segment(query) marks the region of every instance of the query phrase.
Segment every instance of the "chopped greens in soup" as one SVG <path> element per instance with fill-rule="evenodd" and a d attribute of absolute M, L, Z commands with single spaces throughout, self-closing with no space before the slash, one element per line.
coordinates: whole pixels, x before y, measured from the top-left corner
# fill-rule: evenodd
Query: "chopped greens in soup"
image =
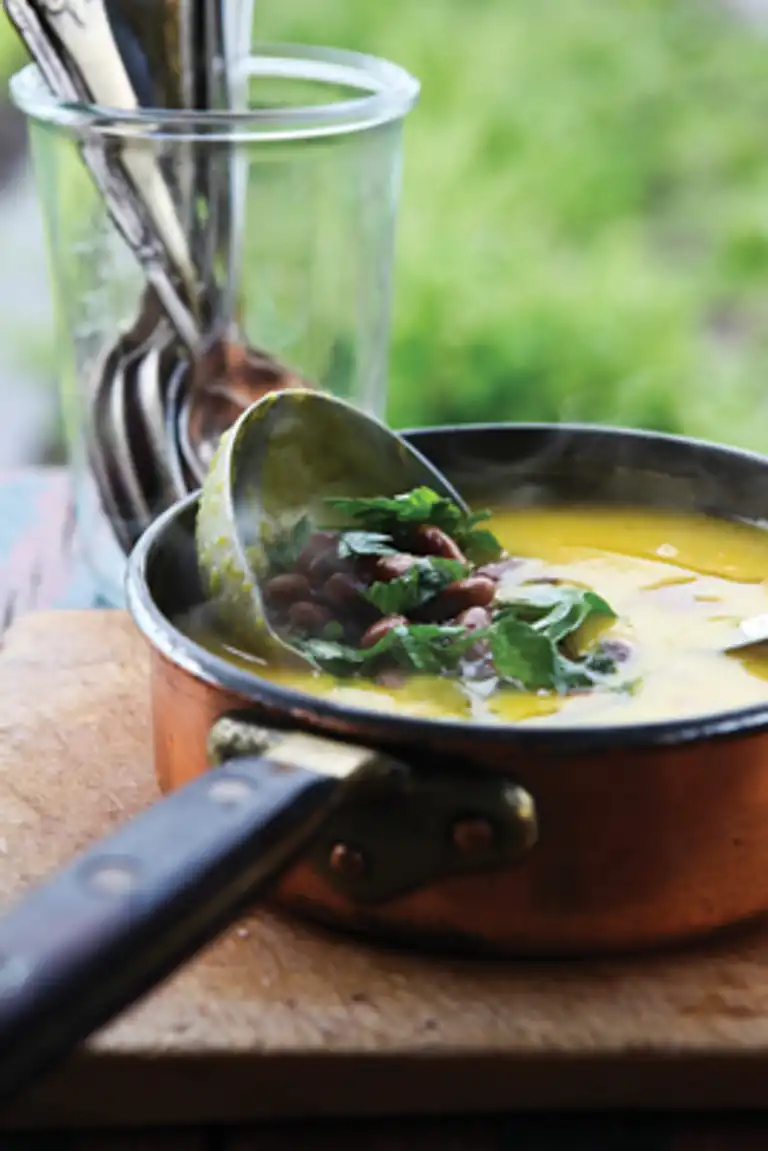
<path fill-rule="evenodd" d="M 391 498 L 328 500 L 328 523 L 319 530 L 303 519 L 269 545 L 270 572 L 262 587 L 269 620 L 282 637 L 302 652 L 314 669 L 303 672 L 270 666 L 223 641 L 205 615 L 183 626 L 198 642 L 264 678 L 344 704 L 414 715 L 464 719 L 487 723 L 576 724 L 635 723 L 768 703 L 768 653 L 728 656 L 722 652 L 741 618 L 768 611 L 768 534 L 758 528 L 696 515 L 629 508 L 553 507 L 467 514 L 426 487 Z"/>

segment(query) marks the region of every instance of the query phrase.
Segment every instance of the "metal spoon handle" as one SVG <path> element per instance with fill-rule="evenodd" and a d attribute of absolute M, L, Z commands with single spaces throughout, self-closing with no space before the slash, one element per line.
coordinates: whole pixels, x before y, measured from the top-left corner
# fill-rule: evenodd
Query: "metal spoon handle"
<path fill-rule="evenodd" d="M 231 145 L 228 171 L 229 177 L 227 192 L 227 228 L 223 231 L 220 246 L 227 271 L 227 279 L 223 305 L 230 319 L 236 316 L 245 251 L 242 239 L 246 225 L 248 186 L 250 167 L 249 157 Z M 224 68 L 226 79 L 226 98 L 228 107 L 243 110 L 249 106 L 249 77 L 246 67 L 250 54 L 255 12 L 255 0 L 241 0 L 236 4 L 221 0 L 226 6 L 226 17 L 224 23 Z"/>
<path fill-rule="evenodd" d="M 195 261 L 206 287 L 206 300 L 216 329 L 221 331 L 234 316 L 243 255 L 242 237 L 249 164 L 247 158 L 235 144 L 223 143 L 214 149 L 199 149 L 195 157 L 197 200 L 205 204 L 206 213 L 193 220 Z M 245 67 L 250 50 L 254 5 L 253 0 L 187 0 L 189 54 L 196 79 L 191 95 L 194 107 L 226 111 L 247 106 L 247 78 Z"/>
<path fill-rule="evenodd" d="M 0 1100 L 21 1089 L 95 1030 L 174 971 L 235 920 L 271 885 L 324 823 L 345 791 L 344 780 L 377 757 L 372 751 L 304 736 L 283 737 L 261 757 L 239 758 L 221 766 L 152 806 L 38 887 L 0 920 Z"/>
<path fill-rule="evenodd" d="M 206 206 L 206 218 L 196 220 L 196 240 L 198 248 L 198 260 L 208 292 L 209 305 L 215 314 L 219 307 L 219 295 L 216 273 L 217 258 L 222 246 L 222 237 L 227 235 L 230 225 L 229 196 L 231 180 L 231 159 L 228 148 L 224 147 L 201 152 L 195 159 L 198 191 Z M 195 71 L 199 81 L 195 95 L 198 107 L 225 109 L 230 108 L 229 87 L 224 55 L 224 16 L 222 10 L 222 0 L 195 0 L 197 27 Z"/>
<path fill-rule="evenodd" d="M 76 67 L 94 103 L 127 111 L 137 111 L 140 105 L 115 41 L 103 0 L 88 0 L 87 6 L 80 4 L 80 14 L 72 6 L 44 0 L 43 6 L 48 24 Z M 196 276 L 184 232 L 179 221 L 174 202 L 151 147 L 142 141 L 128 141 L 118 150 L 122 161 L 135 186 L 141 189 L 142 198 L 153 219 L 165 247 L 192 294 L 196 281 Z"/>
<path fill-rule="evenodd" d="M 81 144 L 81 153 L 103 195 L 111 217 L 139 261 L 181 338 L 193 351 L 198 349 L 201 337 L 195 310 L 198 289 L 197 279 L 186 238 L 169 189 L 148 142 L 134 140 L 123 143 L 107 154 L 101 142 L 87 141 Z M 85 100 L 134 111 L 139 105 L 112 34 L 102 0 L 90 0 L 87 7 L 72 4 L 65 6 L 45 0 L 4 0 L 6 11 L 50 87 L 60 98 L 74 102 Z M 174 272 L 185 286 L 183 295 L 174 281 Z"/>
<path fill-rule="evenodd" d="M 733 631 L 728 643 L 723 647 L 723 651 L 727 654 L 733 653 L 747 655 L 752 648 L 758 649 L 768 643 L 768 612 L 744 619 L 740 623 Z"/>

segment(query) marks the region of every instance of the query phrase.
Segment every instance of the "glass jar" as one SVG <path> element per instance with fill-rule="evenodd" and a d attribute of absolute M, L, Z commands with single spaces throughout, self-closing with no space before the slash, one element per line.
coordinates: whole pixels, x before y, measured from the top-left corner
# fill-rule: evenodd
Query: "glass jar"
<path fill-rule="evenodd" d="M 419 83 L 396 64 L 367 56 L 323 47 L 261 47 L 240 66 L 234 79 L 232 111 L 203 113 L 163 109 L 119 110 L 64 102 L 53 96 L 34 65 L 23 69 L 11 82 L 12 99 L 28 118 L 33 160 L 49 250 L 62 404 L 76 508 L 78 545 L 106 602 L 120 606 L 126 549 L 125 507 L 107 495 L 93 462 L 93 397 L 109 406 L 115 393 L 104 381 L 111 350 L 128 332 L 135 332 L 147 292 L 144 271 L 111 218 L 83 157 L 130 147 L 163 174 L 182 228 L 190 228 L 189 174 L 201 164 L 214 172 L 226 164 L 230 190 L 226 249 L 212 250 L 207 275 L 224 289 L 216 296 L 240 342 L 262 349 L 307 380 L 381 417 L 385 414 L 394 238 L 400 186 L 403 119 L 418 97 Z M 132 405 L 140 402 L 136 375 L 126 372 L 123 381 L 127 436 L 133 433 Z M 162 510 L 162 500 L 149 509 L 151 516 Z"/>

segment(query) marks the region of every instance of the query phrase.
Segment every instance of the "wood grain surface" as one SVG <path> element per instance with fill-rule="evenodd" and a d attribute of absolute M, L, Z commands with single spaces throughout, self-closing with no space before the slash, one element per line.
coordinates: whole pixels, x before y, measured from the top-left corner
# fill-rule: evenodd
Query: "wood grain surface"
<path fill-rule="evenodd" d="M 482 965 L 443 963 L 374 950 L 264 912 L 235 929 L 165 987 L 105 1031 L 63 1071 L 4 1118 L 0 1149 L 195 1151 L 398 1149 L 417 1151 L 506 1148 L 581 1151 L 744 1151 L 768 1147 L 768 1120 L 762 1116 L 710 1110 L 768 1101 L 768 936 L 754 930 L 696 951 L 641 961 L 584 965 Z M 116 613 L 57 614 L 21 619 L 6 638 L 0 663 L 0 895 L 11 896 L 74 850 L 156 797 L 150 762 L 143 652 L 125 621 Z M 68 489 L 62 473 L 9 476 L 0 491 L 0 611 L 8 618 L 35 608 L 93 602 L 93 592 L 72 558 Z M 588 1114 L 620 1105 L 704 1108 L 711 1113 L 650 1115 L 624 1111 Z M 437 1118 L 335 1119 L 331 1115 L 352 1112 L 457 1112 Z M 218 1122 L 292 1113 L 298 1120 L 233 1129 Z M 145 1128 L 116 1133 L 103 1125 L 165 1123 L 180 1115 L 187 1129 Z M 496 1109 L 496 1118 L 466 1116 L 476 1106 Z M 555 1116 L 524 1114 L 536 1107 L 566 1108 Z M 30 1123 L 50 1130 L 22 1133 Z M 330 1064 L 330 1081 L 316 1072 Z M 91 1132 L 70 1132 L 85 1123 Z"/>

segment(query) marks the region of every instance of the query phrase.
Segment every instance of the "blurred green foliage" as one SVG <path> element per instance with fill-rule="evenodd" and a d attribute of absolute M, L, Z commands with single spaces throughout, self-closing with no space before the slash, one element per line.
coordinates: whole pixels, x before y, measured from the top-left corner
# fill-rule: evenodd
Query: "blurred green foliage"
<path fill-rule="evenodd" d="M 422 100 L 407 123 L 405 172 L 397 264 L 390 414 L 395 425 L 494 419 L 586 419 L 682 431 L 768 448 L 768 324 L 768 41 L 712 0 L 386 0 L 256 0 L 261 38 L 330 44 L 388 55 L 413 71 L 423 82 Z M 15 56 L 0 34 L 0 67 Z"/>
<path fill-rule="evenodd" d="M 695 432 L 768 447 L 767 328 L 764 322 L 768 288 L 768 42 L 715 4 L 687 0 L 389 0 L 383 4 L 328 0 L 257 0 L 263 38 L 330 43 L 390 55 L 422 79 L 422 101 L 407 123 L 405 180 L 398 252 L 392 370 L 392 419 L 399 424 L 508 418 L 589 419 Z"/>
<path fill-rule="evenodd" d="M 0 8 L 0 76 L 5 80 L 27 59 L 25 51 L 13 30 L 3 9 Z"/>

